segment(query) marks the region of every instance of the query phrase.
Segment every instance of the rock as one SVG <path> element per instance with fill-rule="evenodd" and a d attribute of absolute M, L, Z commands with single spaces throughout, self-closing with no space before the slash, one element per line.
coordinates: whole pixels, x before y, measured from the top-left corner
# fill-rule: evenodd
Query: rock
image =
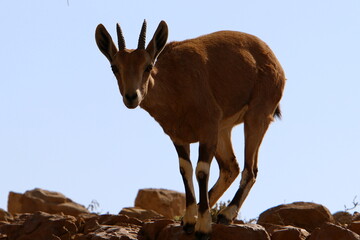
<path fill-rule="evenodd" d="M 145 223 L 139 233 L 139 239 L 148 240 L 157 240 L 158 237 L 161 231 L 168 225 L 176 223 L 172 220 L 164 219 L 163 220 L 159 220 Z"/>
<path fill-rule="evenodd" d="M 169 219 L 174 219 L 174 217 L 183 215 L 185 211 L 185 194 L 170 190 L 160 189 L 141 189 L 138 193 L 135 202 L 135 207 L 142 208 L 148 210 L 152 210 L 160 214 Z"/>
<path fill-rule="evenodd" d="M 343 227 L 330 223 L 326 223 L 321 226 L 321 227 L 317 228 L 312 232 L 310 238 L 307 240 L 360 240 L 360 236 L 357 234 Z"/>
<path fill-rule="evenodd" d="M 11 214 L 0 208 L 0 222 L 9 222 L 13 220 L 13 216 Z"/>
<path fill-rule="evenodd" d="M 164 216 L 152 210 L 148 210 L 136 207 L 127 207 L 129 208 L 124 208 L 121 210 L 119 214 L 125 215 L 129 217 L 136 218 L 143 221 L 151 219 L 163 219 L 164 217 Z"/>
<path fill-rule="evenodd" d="M 360 235 L 360 221 L 355 221 L 351 223 L 348 227 L 348 229 Z"/>
<path fill-rule="evenodd" d="M 274 225 L 291 226 L 302 228 L 310 232 L 317 227 L 321 226 L 324 222 L 334 222 L 333 216 L 332 216 L 327 208 L 319 204 L 312 203 L 306 202 L 297 202 L 290 204 L 285 204 L 269 209 L 259 215 L 258 223 L 268 229 L 269 228 Z"/>
<path fill-rule="evenodd" d="M 133 231 L 133 229 L 131 228 L 115 226 L 100 226 L 100 228 L 99 228 L 93 232 L 89 233 L 85 235 L 81 234 L 79 234 L 72 238 L 72 239 L 77 240 L 137 240 L 137 231 Z"/>
<path fill-rule="evenodd" d="M 51 215 L 47 213 L 42 212 L 38 212 L 34 214 L 24 214 L 22 215 L 12 223 L 0 226 L 0 232 L 6 235 L 8 240 L 28 240 L 32 239 L 41 240 L 70 240 L 72 235 L 76 233 L 78 229 L 76 225 L 76 218 L 72 216 L 56 215 Z"/>
<path fill-rule="evenodd" d="M 165 226 L 158 234 L 156 239 L 145 239 L 148 240 L 193 240 L 195 239 L 194 234 L 186 234 L 183 230 L 182 226 L 181 226 L 178 224 L 172 224 Z"/>
<path fill-rule="evenodd" d="M 291 226 L 286 226 L 279 229 L 274 230 L 272 234 L 271 235 L 271 240 L 306 240 L 307 238 L 310 234 L 305 229 L 293 227 Z"/>
<path fill-rule="evenodd" d="M 353 221 L 360 221 L 360 213 L 358 212 L 354 212 L 353 217 Z"/>
<path fill-rule="evenodd" d="M 213 232 L 211 238 L 213 240 L 235 239 L 241 239 L 262 240 L 270 240 L 270 238 L 264 227 L 260 225 L 256 224 L 251 224 L 231 225 L 215 224 L 212 226 Z"/>
<path fill-rule="evenodd" d="M 107 214 L 103 215 L 88 216 L 86 214 L 84 217 L 80 216 L 82 219 L 83 224 L 82 231 L 78 234 L 73 237 L 73 239 L 78 240 L 87 240 L 91 239 L 98 240 L 108 239 L 115 240 L 128 240 L 137 239 L 138 232 L 139 232 L 143 224 L 141 221 L 135 218 L 131 218 L 125 215 L 114 215 Z"/>
<path fill-rule="evenodd" d="M 345 224 L 349 224 L 351 223 L 353 218 L 352 214 L 351 214 L 348 212 L 342 211 L 340 211 L 333 214 L 333 217 L 336 223 L 339 224 L 343 225 Z"/>
<path fill-rule="evenodd" d="M 230 225 L 213 224 L 212 229 L 211 240 L 241 239 L 262 240 L 270 240 L 270 237 L 262 226 L 255 224 Z M 149 240 L 194 240 L 194 234 L 187 234 L 183 231 L 182 227 L 178 224 L 167 224 L 158 234 L 156 238 L 144 238 L 144 239 Z M 139 238 L 142 240 L 143 238 Z"/>
<path fill-rule="evenodd" d="M 105 214 L 97 217 L 97 221 L 102 225 L 115 225 L 122 226 L 133 225 L 142 226 L 143 224 L 143 222 L 138 219 L 129 217 L 125 215 L 117 215 Z"/>
<path fill-rule="evenodd" d="M 23 194 L 16 193 L 12 192 L 9 193 L 8 202 L 8 211 L 13 214 L 20 213 L 33 213 L 39 211 L 56 214 L 61 213 L 68 215 L 77 216 L 83 213 L 90 213 L 84 206 L 74 202 L 70 199 L 65 197 L 63 194 L 56 192 L 48 191 L 37 188 L 33 190 L 28 191 Z"/>

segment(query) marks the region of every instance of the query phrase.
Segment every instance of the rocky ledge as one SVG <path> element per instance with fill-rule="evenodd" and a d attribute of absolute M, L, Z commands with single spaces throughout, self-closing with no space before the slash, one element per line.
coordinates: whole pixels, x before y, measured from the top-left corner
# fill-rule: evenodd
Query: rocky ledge
<path fill-rule="evenodd" d="M 15 201 L 12 193 L 8 194 L 11 208 L 6 211 L 0 209 L 0 240 L 132 240 L 136 239 L 145 240 L 191 240 L 195 239 L 194 235 L 188 235 L 183 232 L 179 221 L 174 220 L 172 216 L 165 217 L 154 210 L 144 203 L 141 208 L 138 206 L 124 209 L 117 215 L 105 214 L 101 215 L 90 213 L 82 206 L 73 202 L 61 194 L 38 189 L 34 189 L 25 193 L 29 199 L 16 202 L 17 199 L 24 199 L 22 195 L 16 195 Z M 213 224 L 212 240 L 241 239 L 254 240 L 360 240 L 360 213 L 350 214 L 346 212 L 339 212 L 332 215 L 327 208 L 319 204 L 304 202 L 295 202 L 297 203 L 279 205 L 264 212 L 259 217 L 257 223 L 241 223 L 230 225 Z M 177 207 L 172 212 L 182 211 L 183 195 L 175 192 L 161 189 L 148 189 L 142 191 L 141 195 L 146 198 L 158 198 L 155 204 L 165 207 L 169 205 Z M 64 214 L 63 210 L 68 208 L 72 210 Z M 176 205 L 177 198 L 181 199 Z"/>

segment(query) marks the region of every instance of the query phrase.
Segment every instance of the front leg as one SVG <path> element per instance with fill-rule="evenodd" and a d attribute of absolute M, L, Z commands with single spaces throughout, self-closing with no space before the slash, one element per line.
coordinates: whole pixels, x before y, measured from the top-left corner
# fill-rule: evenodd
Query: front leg
<path fill-rule="evenodd" d="M 208 239 L 210 235 L 211 231 L 211 219 L 209 203 L 208 190 L 208 183 L 210 167 L 210 164 L 215 152 L 216 146 L 215 144 L 208 144 L 200 142 L 199 149 L 199 160 L 197 164 L 196 171 L 196 175 L 199 186 L 199 192 L 200 198 L 198 210 L 198 219 L 195 228 L 196 234 L 198 239 Z"/>
<path fill-rule="evenodd" d="M 197 213 L 197 208 L 195 195 L 193 183 L 193 170 L 192 165 L 190 159 L 190 149 L 189 144 L 185 145 L 178 145 L 174 143 L 179 158 L 180 172 L 182 176 L 184 184 L 185 189 L 186 201 L 186 209 L 185 214 L 182 221 L 184 231 L 189 234 L 193 232 L 196 221 Z"/>

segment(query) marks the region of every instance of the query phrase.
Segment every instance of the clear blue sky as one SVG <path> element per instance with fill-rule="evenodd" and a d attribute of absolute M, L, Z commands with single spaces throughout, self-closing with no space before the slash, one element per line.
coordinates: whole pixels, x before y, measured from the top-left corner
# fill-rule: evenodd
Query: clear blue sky
<path fill-rule="evenodd" d="M 359 181 L 360 157 L 360 80 L 359 76 L 360 60 L 360 0 L 334 1 L 330 0 L 276 1 L 202 1 L 184 0 L 180 2 L 158 1 L 146 1 L 139 3 L 132 1 L 69 0 L 69 7 L 66 0 L 50 1 L 2 1 L 0 7 L 0 208 L 7 208 L 8 191 L 22 192 L 37 187 L 60 192 L 86 206 L 95 198 L 100 204 L 99 211 L 116 213 L 124 207 L 132 206 L 138 188 L 165 188 L 183 191 L 176 153 L 171 142 L 156 122 L 143 109 L 129 110 L 123 105 L 114 76 L 106 59 L 97 48 L 94 38 L 96 25 L 102 22 L 115 37 L 115 22 L 121 23 L 128 48 L 135 48 L 143 18 L 148 20 L 148 40 L 152 35 L 160 20 L 166 20 L 170 30 L 169 40 L 181 40 L 220 30 L 237 30 L 257 35 L 270 45 L 282 64 L 288 79 L 282 103 L 283 119 L 272 124 L 262 145 L 260 152 L 258 180 L 241 210 L 241 218 L 254 218 L 268 208 L 279 204 L 297 201 L 311 201 L 323 204 L 333 212 L 344 209 L 344 205 L 350 206 L 356 194 L 360 202 Z M 243 164 L 243 142 L 242 125 L 233 132 L 233 142 L 241 167 Z M 233 197 L 239 183 L 239 178 L 221 199 L 225 201 Z M 214 161 L 210 180 L 213 184 L 217 177 L 217 165 Z M 192 157 L 196 163 L 197 149 L 194 145 Z"/>

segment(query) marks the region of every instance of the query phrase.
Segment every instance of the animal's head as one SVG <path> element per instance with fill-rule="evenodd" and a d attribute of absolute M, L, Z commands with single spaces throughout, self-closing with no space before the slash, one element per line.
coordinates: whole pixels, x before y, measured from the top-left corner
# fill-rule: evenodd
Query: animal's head
<path fill-rule="evenodd" d="M 117 24 L 118 50 L 116 47 L 110 35 L 104 26 L 101 24 L 97 25 L 95 36 L 97 44 L 100 50 L 110 62 L 112 70 L 118 82 L 120 92 L 123 97 L 124 104 L 129 108 L 136 108 L 144 98 L 147 92 L 152 69 L 156 59 L 165 46 L 168 35 L 168 28 L 165 21 L 161 21 L 153 37 L 145 49 L 146 35 L 146 21 L 144 21 L 139 38 L 137 49 L 133 50 L 126 49 L 123 35 L 119 24 Z"/>

